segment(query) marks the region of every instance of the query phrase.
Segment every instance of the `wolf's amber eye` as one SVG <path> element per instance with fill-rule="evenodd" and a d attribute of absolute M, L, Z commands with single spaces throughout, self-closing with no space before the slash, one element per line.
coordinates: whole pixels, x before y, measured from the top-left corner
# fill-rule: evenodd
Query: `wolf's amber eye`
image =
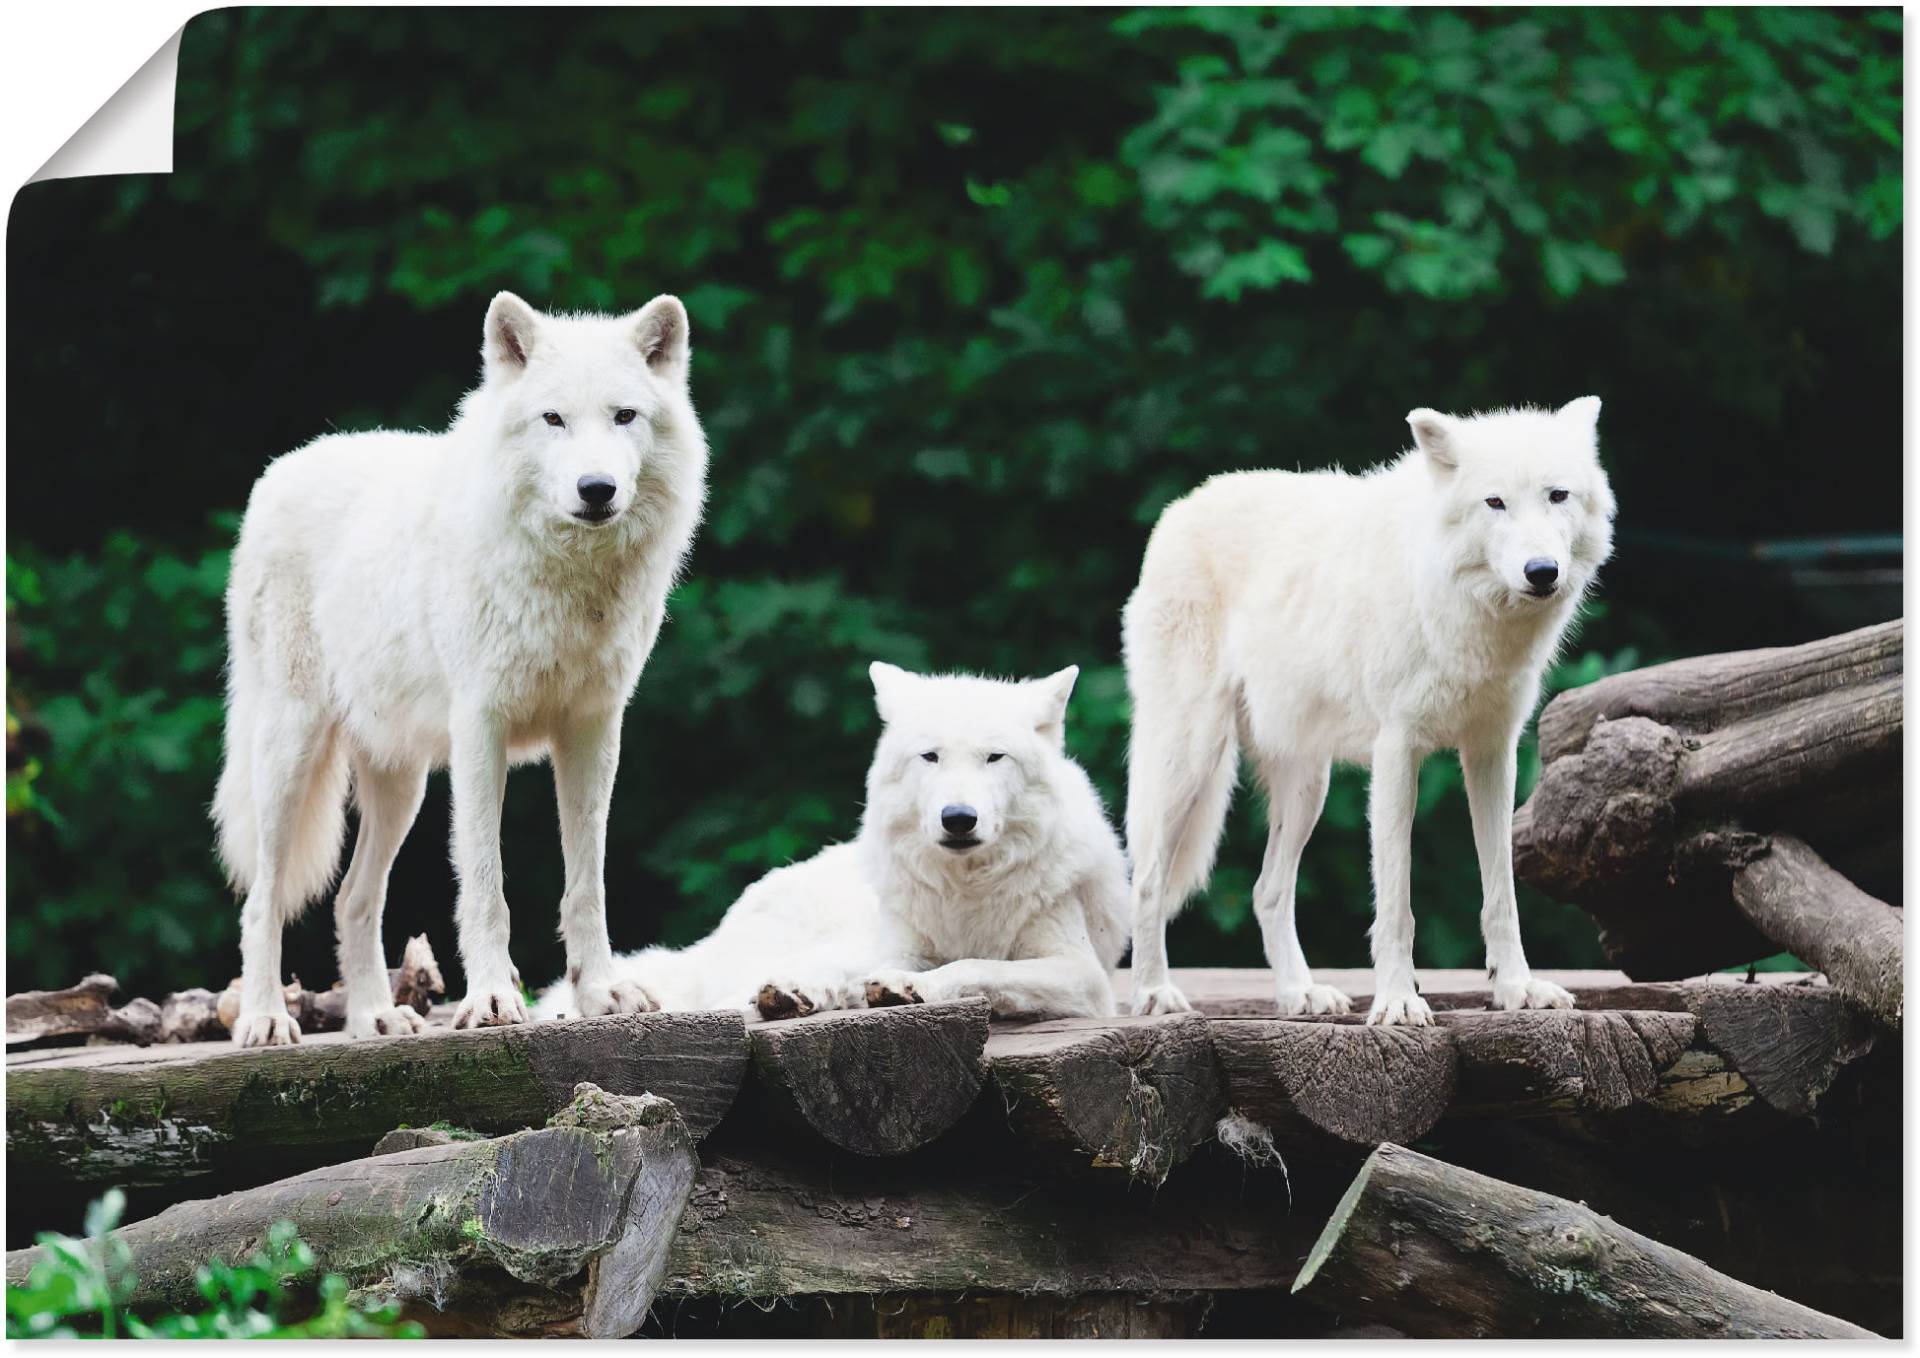
<path fill-rule="evenodd" d="M 1005 758 L 1004 752 L 992 752 L 987 755 L 985 762 L 989 764 L 995 763 Z"/>
<path fill-rule="evenodd" d="M 1549 501 L 1553 504 L 1559 504 L 1565 502 L 1569 497 L 1569 492 L 1564 489 L 1554 489 L 1549 492 Z"/>
<path fill-rule="evenodd" d="M 637 416 L 637 412 L 631 408 L 623 408 L 615 412 L 613 419 L 616 425 L 624 426 L 632 423 Z"/>
<path fill-rule="evenodd" d="M 929 763 L 939 763 L 939 757 L 937 751 L 926 751 L 921 753 L 920 758 Z"/>
<path fill-rule="evenodd" d="M 1486 498 L 1485 502 L 1488 507 L 1495 510 L 1505 510 L 1504 500 L 1500 497 L 1495 496 Z"/>
<path fill-rule="evenodd" d="M 545 423 L 549 426 L 558 428 L 564 426 L 565 422 L 562 416 L 554 411 L 545 411 L 542 417 Z"/>

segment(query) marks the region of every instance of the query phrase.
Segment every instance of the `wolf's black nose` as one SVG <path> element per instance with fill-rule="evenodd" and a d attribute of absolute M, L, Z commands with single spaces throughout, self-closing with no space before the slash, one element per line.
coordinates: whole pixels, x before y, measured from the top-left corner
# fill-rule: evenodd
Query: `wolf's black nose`
<path fill-rule="evenodd" d="M 975 827 L 978 819 L 976 811 L 972 807 L 964 805 L 949 805 L 942 808 L 941 824 L 948 833 L 958 835 L 970 833 Z"/>
<path fill-rule="evenodd" d="M 616 492 L 616 485 L 613 479 L 603 474 L 594 473 L 582 476 L 577 483 L 578 493 L 583 502 L 591 506 L 599 507 L 604 506 L 612 500 Z"/>
<path fill-rule="evenodd" d="M 1558 578 L 1559 570 L 1557 563 L 1551 559 L 1537 558 L 1528 561 L 1524 568 L 1525 578 L 1535 590 L 1544 590 L 1554 585 Z"/>

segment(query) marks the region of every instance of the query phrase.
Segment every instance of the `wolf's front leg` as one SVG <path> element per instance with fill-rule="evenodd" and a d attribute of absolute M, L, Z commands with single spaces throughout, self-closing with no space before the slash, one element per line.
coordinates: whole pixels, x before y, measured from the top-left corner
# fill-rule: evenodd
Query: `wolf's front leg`
<path fill-rule="evenodd" d="M 1375 996 L 1366 1022 L 1370 1024 L 1430 1025 L 1431 1009 L 1418 993 L 1413 960 L 1414 923 L 1410 903 L 1411 842 L 1420 757 L 1404 736 L 1390 731 L 1382 733 L 1373 747 L 1369 799 L 1372 870 L 1375 900 L 1375 917 L 1371 937 L 1375 974 Z"/>
<path fill-rule="evenodd" d="M 1462 748 L 1460 753 L 1483 883 L 1482 927 L 1494 1009 L 1574 1008 L 1573 996 L 1557 984 L 1532 978 L 1521 941 L 1512 866 L 1512 821 L 1516 776 L 1515 741 L 1511 737 L 1481 748 Z"/>
<path fill-rule="evenodd" d="M 506 724 L 482 710 L 457 708 L 450 723 L 453 806 L 453 855 L 459 880 L 456 913 L 459 947 L 469 990 L 455 1013 L 455 1028 L 524 1023 L 528 1017 L 509 952 L 510 926 L 500 849 L 500 826 L 507 768 Z"/>
<path fill-rule="evenodd" d="M 567 954 L 567 977 L 573 989 L 572 1015 L 586 1017 L 625 1012 L 644 1012 L 658 1007 L 638 983 L 617 973 L 607 930 L 604 877 L 605 840 L 610 801 L 619 755 L 621 712 L 617 710 L 571 717 L 553 742 L 552 757 L 566 871 L 566 885 L 560 908 L 560 928 Z"/>
<path fill-rule="evenodd" d="M 995 1016 L 1090 1017 L 1112 1016 L 1116 1008 L 1108 976 L 1091 955 L 1085 957 L 1051 956 L 1014 960 L 961 959 L 910 978 L 921 999 L 932 1001 L 978 996 L 988 998 Z"/>

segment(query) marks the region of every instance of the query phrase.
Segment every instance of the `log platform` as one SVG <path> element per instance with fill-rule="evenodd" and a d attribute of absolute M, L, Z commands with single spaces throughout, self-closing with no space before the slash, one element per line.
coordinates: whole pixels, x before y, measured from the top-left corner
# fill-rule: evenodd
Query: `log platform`
<path fill-rule="evenodd" d="M 1497 1147 L 1511 1134 L 1579 1150 L 1581 1165 L 1603 1150 L 1735 1174 L 1715 1210 L 1742 1233 L 1682 1221 L 1703 1261 L 1755 1286 L 1801 1286 L 1793 1300 L 1884 1331 L 1897 1286 L 1838 1268 L 1809 1272 L 1786 1263 L 1802 1233 L 1741 1204 L 1779 1174 L 1768 1157 L 1791 1136 L 1821 1155 L 1862 1116 L 1861 1071 L 1893 1069 L 1899 1044 L 1822 978 L 1794 973 L 1636 984 L 1617 972 L 1549 972 L 1582 1006 L 1572 1011 L 1491 1012 L 1482 973 L 1425 971 L 1418 978 L 1438 1020 L 1430 1029 L 1368 1028 L 1357 1015 L 1278 1018 L 1265 970 L 1176 971 L 1194 1014 L 990 1024 L 983 1002 L 908 1006 L 745 1024 L 737 1013 L 639 1015 L 351 1042 L 323 1034 L 288 1048 L 246 1050 L 211 1043 L 14 1047 L 7 1059 L 8 1156 L 16 1175 L 10 1246 L 110 1183 L 137 1184 L 136 1216 L 225 1190 L 320 1211 L 291 1175 L 366 1161 L 378 1141 L 451 1174 L 480 1153 L 428 1123 L 500 1137 L 542 1128 L 587 1080 L 614 1096 L 662 1095 L 676 1105 L 699 1164 L 663 1266 L 651 1272 L 649 1333 L 1035 1334 L 1336 1334 L 1343 1312 L 1287 1291 L 1360 1162 L 1383 1142 Z M 615 1303 L 583 1273 L 514 1308 L 463 1302 L 426 1321 L 434 1334 L 612 1332 L 649 1308 Z M 1899 1229 L 1868 1193 L 1835 1187 L 1847 1204 L 1824 1258 L 1867 1262 Z M 1665 1231 L 1684 1193 L 1621 1193 L 1623 1225 Z M 1564 1191 L 1571 1179 L 1544 1149 L 1528 1191 Z M 1368 972 L 1319 972 L 1365 1007 Z M 353 1171 L 377 1186 L 398 1170 Z M 1132 977 L 1119 972 L 1115 989 L 1125 1007 Z"/>

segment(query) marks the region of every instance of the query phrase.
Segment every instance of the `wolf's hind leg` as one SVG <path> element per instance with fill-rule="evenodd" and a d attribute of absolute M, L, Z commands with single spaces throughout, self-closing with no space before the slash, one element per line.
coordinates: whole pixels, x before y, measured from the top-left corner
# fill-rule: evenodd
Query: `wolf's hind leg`
<path fill-rule="evenodd" d="M 350 865 L 336 897 L 335 910 L 338 957 L 347 999 L 345 1034 L 351 1038 L 418 1032 L 424 1025 L 415 1010 L 393 1005 L 383 945 L 381 925 L 391 867 L 423 801 L 427 775 L 426 767 L 397 770 L 382 769 L 361 755 L 353 759 L 355 795 L 359 811 L 359 828 Z"/>
<path fill-rule="evenodd" d="M 1351 1012 L 1350 998 L 1333 987 L 1314 984 L 1298 937 L 1296 913 L 1297 874 L 1302 854 L 1322 812 L 1330 783 L 1330 763 L 1278 759 L 1265 762 L 1262 770 L 1269 803 L 1269 836 L 1260 874 L 1253 891 L 1253 909 L 1261 929 L 1266 958 L 1275 975 L 1277 1009 L 1282 1016 Z"/>
<path fill-rule="evenodd" d="M 255 870 L 242 911 L 242 975 L 240 1011 L 232 1037 L 242 1047 L 298 1043 L 300 1029 L 285 1007 L 281 970 L 282 931 L 332 873 L 324 855 L 329 848 L 337 861 L 344 789 L 336 770 L 339 760 L 336 731 L 326 714 L 313 705 L 291 697 L 279 696 L 258 700 L 252 742 L 252 785 L 258 840 Z"/>
<path fill-rule="evenodd" d="M 1573 995 L 1554 983 L 1532 978 L 1521 941 L 1512 865 L 1512 821 L 1516 774 L 1514 740 L 1506 739 L 1496 745 L 1461 749 L 1460 754 L 1473 825 L 1483 884 L 1482 928 L 1494 1009 L 1574 1008 Z"/>

